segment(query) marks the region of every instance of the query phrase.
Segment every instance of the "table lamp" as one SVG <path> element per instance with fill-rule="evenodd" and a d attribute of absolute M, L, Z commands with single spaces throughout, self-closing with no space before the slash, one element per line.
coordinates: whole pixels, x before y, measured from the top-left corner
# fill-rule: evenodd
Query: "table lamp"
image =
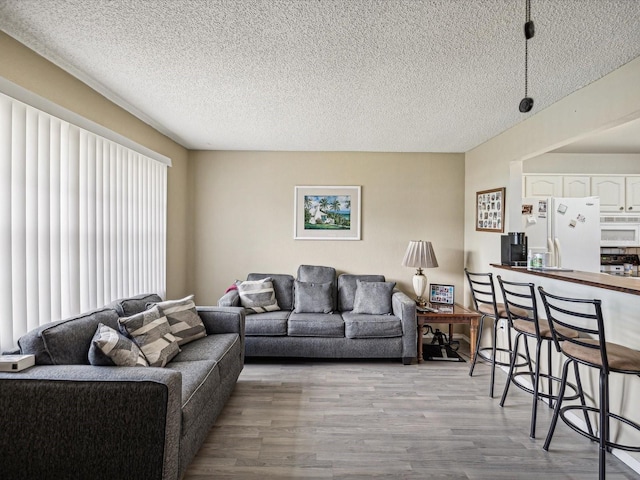
<path fill-rule="evenodd" d="M 427 285 L 427 279 L 421 270 L 424 268 L 430 268 L 439 267 L 431 242 L 421 241 L 410 241 L 405 254 L 404 258 L 401 266 L 417 268 L 417 272 L 413 277 L 413 285 L 417 303 L 421 306 L 426 305 L 426 300 L 422 297 Z"/>

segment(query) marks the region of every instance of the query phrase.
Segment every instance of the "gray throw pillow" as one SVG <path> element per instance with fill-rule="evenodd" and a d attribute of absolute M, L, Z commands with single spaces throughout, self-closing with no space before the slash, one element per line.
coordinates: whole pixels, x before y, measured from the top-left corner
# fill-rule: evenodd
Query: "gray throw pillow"
<path fill-rule="evenodd" d="M 148 362 L 138 346 L 130 339 L 126 337 L 112 328 L 100 323 L 99 324 L 90 345 L 88 357 L 90 364 L 96 366 L 149 366 Z"/>
<path fill-rule="evenodd" d="M 366 314 L 390 314 L 392 311 L 392 295 L 396 282 L 368 282 L 358 280 L 354 303 L 353 313 Z"/>
<path fill-rule="evenodd" d="M 158 306 L 166 317 L 169 323 L 171 332 L 177 339 L 179 345 L 183 345 L 195 340 L 206 336 L 206 330 L 201 318 L 199 317 L 194 300 L 194 294 L 179 300 L 175 300 L 165 301 L 157 303 L 147 304 L 147 309 L 154 305 Z"/>
<path fill-rule="evenodd" d="M 176 337 L 171 333 L 169 323 L 159 307 L 155 306 L 150 309 L 128 317 L 118 319 L 121 331 L 131 338 L 140 347 L 151 367 L 164 367 L 171 359 L 177 355 L 180 351 Z"/>
<path fill-rule="evenodd" d="M 294 312 L 299 313 L 331 313 L 333 310 L 333 294 L 332 296 L 333 283 L 327 283 L 303 282 L 295 280 L 295 307 Z"/>
<path fill-rule="evenodd" d="M 271 277 L 267 277 L 263 279 L 252 281 L 245 281 L 237 283 L 238 291 L 240 298 L 240 303 L 247 311 L 247 313 L 261 313 L 280 310 L 276 297 Z"/>

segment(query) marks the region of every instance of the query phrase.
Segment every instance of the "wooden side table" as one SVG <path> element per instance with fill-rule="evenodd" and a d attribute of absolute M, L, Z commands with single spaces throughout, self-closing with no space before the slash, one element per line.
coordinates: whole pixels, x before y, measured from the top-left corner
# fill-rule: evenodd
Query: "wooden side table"
<path fill-rule="evenodd" d="M 454 324 L 466 324 L 470 325 L 470 348 L 471 358 L 474 357 L 478 333 L 479 321 L 481 315 L 458 304 L 450 305 L 439 305 L 431 304 L 430 306 L 439 310 L 438 312 L 417 312 L 418 346 L 418 362 L 423 362 L 423 342 L 422 327 L 427 324 L 449 324 L 449 339 L 451 339 Z"/>

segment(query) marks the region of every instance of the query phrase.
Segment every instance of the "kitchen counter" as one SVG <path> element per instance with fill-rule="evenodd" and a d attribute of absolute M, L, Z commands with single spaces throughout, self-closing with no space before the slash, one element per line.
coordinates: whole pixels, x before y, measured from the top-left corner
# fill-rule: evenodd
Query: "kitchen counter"
<path fill-rule="evenodd" d="M 597 273 L 577 271 L 530 270 L 525 267 L 514 267 L 498 264 L 490 264 L 494 268 L 501 269 L 568 282 L 600 288 L 640 296 L 640 278 L 637 273 L 633 275 L 612 275 L 605 273 Z"/>

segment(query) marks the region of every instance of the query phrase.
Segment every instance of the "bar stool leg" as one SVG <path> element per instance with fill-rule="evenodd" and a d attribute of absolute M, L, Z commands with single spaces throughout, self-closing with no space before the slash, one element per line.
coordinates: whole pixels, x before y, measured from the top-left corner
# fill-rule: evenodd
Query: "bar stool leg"
<path fill-rule="evenodd" d="M 555 406 L 553 415 L 544 445 L 543 446 L 543 450 L 548 451 L 556 426 L 559 415 L 560 410 L 562 403 L 562 399 L 564 395 L 567 381 L 568 370 L 569 364 L 572 363 L 572 359 L 567 359 L 564 363 L 563 367 L 562 372 L 561 382 L 558 395 L 558 399 Z M 581 386 L 579 381 L 577 381 L 578 387 L 580 392 L 582 392 Z"/>
<path fill-rule="evenodd" d="M 599 479 L 604 480 L 605 478 L 606 455 L 607 449 L 607 443 L 609 439 L 609 423 L 608 386 L 608 379 L 604 370 L 600 370 L 600 407 L 599 418 L 600 422 L 599 447 Z"/>
<path fill-rule="evenodd" d="M 586 401 L 584 395 L 584 391 L 582 387 L 578 364 L 577 362 L 573 362 L 574 366 L 574 372 L 576 380 L 576 384 L 579 394 L 580 401 L 582 406 L 586 408 Z M 587 411 L 583 409 L 583 414 L 588 431 L 591 436 L 594 436 L 594 434 L 590 419 Z"/>
<path fill-rule="evenodd" d="M 507 378 L 501 399 L 499 404 L 502 408 L 504 406 L 515 368 L 515 365 L 519 347 L 519 343 L 522 333 L 517 333 L 515 340 L 515 345 L 513 355 L 510 364 L 510 366 Z"/>
<path fill-rule="evenodd" d="M 477 361 L 480 348 L 482 334 L 484 325 L 485 315 L 482 315 L 479 322 L 478 331 L 476 341 L 476 346 L 473 359 L 470 367 L 469 376 L 472 376 Z"/>
<path fill-rule="evenodd" d="M 493 398 L 494 394 L 495 372 L 496 366 L 497 344 L 497 334 L 499 319 L 495 319 L 492 330 L 493 335 L 492 342 L 492 354 L 491 367 L 490 390 L 490 398 Z"/>
<path fill-rule="evenodd" d="M 552 343 L 553 342 L 549 341 L 547 351 L 547 374 L 549 375 L 548 380 L 549 402 L 549 408 L 553 408 L 554 405 L 553 400 L 553 381 L 551 377 L 552 375 Z"/>

